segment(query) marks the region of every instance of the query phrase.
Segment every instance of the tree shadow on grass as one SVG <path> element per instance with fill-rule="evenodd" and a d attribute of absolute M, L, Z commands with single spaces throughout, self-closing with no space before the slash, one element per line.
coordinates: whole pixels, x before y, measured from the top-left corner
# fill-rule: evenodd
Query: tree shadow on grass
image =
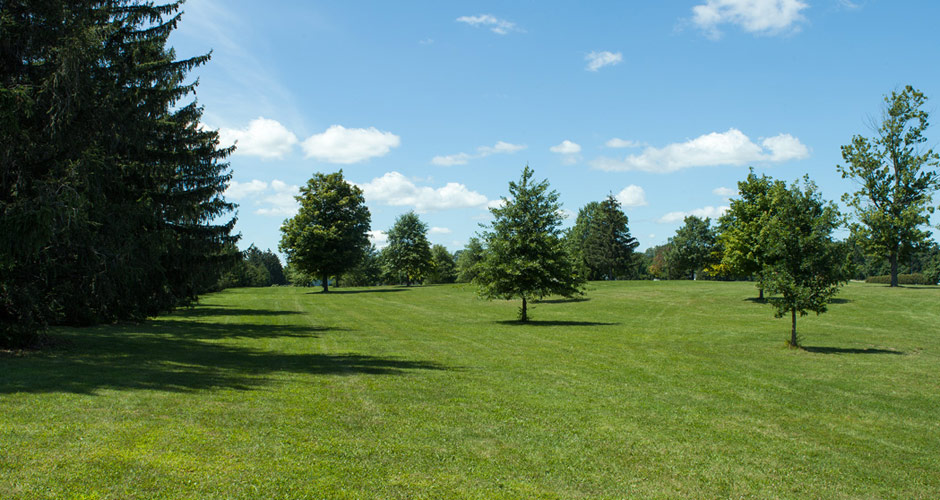
<path fill-rule="evenodd" d="M 279 373 L 339 376 L 363 374 L 368 375 L 401 375 L 416 370 L 447 370 L 451 368 L 433 362 L 353 353 L 335 354 L 272 351 L 247 347 L 226 341 L 238 337 L 312 337 L 335 329 L 275 325 L 227 324 L 163 320 L 156 320 L 133 326 L 113 326 L 63 330 L 56 333 L 58 348 L 21 356 L 0 356 L 0 394 L 23 392 L 32 393 L 50 393 L 54 392 L 94 394 L 102 390 L 148 390 L 178 392 L 225 389 L 236 390 L 251 390 L 268 383 Z"/>
<path fill-rule="evenodd" d="M 540 304 L 553 304 L 568 303 L 585 302 L 590 300 L 590 298 L 582 297 L 574 297 L 570 298 L 544 299 L 535 301 L 535 303 Z"/>
<path fill-rule="evenodd" d="M 765 304 L 770 303 L 769 297 L 763 299 L 756 297 L 751 297 L 742 300 L 754 303 Z M 832 298 L 829 303 L 832 304 L 846 304 L 854 301 L 850 299 L 840 298 Z"/>
<path fill-rule="evenodd" d="M 496 322 L 500 324 L 514 326 L 611 326 L 619 324 L 618 323 L 583 321 L 564 321 L 542 320 L 529 320 L 525 322 L 517 320 L 505 320 Z"/>
<path fill-rule="evenodd" d="M 176 310 L 170 317 L 179 317 L 190 318 L 216 316 L 270 316 L 293 315 L 300 315 L 305 313 L 299 311 L 283 310 L 257 309 L 250 309 L 229 307 L 224 305 L 214 305 L 212 306 L 198 306 L 190 309 L 185 308 Z"/>
<path fill-rule="evenodd" d="M 808 352 L 824 354 L 880 354 L 903 355 L 904 352 L 895 350 L 871 348 L 843 348 L 835 347 L 813 346 L 802 346 L 801 349 Z"/>

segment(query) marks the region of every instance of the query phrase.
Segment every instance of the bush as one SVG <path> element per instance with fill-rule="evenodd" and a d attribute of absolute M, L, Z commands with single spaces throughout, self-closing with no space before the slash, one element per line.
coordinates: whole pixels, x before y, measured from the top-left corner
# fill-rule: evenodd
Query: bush
<path fill-rule="evenodd" d="M 915 273 L 913 274 L 898 274 L 898 285 L 932 285 L 937 283 L 922 273 Z M 890 275 L 881 275 L 879 276 L 871 276 L 865 279 L 865 283 L 890 284 Z"/>

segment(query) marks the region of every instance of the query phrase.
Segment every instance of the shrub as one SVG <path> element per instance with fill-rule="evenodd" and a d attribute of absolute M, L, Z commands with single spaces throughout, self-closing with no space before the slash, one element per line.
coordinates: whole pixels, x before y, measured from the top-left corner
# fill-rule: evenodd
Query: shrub
<path fill-rule="evenodd" d="M 912 274 L 898 274 L 898 283 L 902 285 L 932 285 L 937 283 L 921 273 L 914 273 Z M 865 283 L 890 284 L 890 275 L 882 275 L 880 276 L 871 276 L 865 279 Z"/>

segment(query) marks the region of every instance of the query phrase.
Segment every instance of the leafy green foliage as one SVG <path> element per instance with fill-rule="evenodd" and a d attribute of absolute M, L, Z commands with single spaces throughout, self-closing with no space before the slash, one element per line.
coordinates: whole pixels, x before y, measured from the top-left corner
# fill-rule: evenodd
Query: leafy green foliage
<path fill-rule="evenodd" d="M 271 250 L 261 251 L 252 244 L 246 251 L 240 253 L 241 257 L 223 274 L 219 281 L 218 289 L 241 287 L 262 287 L 274 285 L 286 285 L 288 282 L 279 259 Z"/>
<path fill-rule="evenodd" d="M 431 269 L 428 275 L 428 283 L 436 284 L 451 283 L 455 282 L 457 273 L 455 260 L 453 255 L 442 245 L 436 244 L 431 247 L 431 252 L 432 260 Z"/>
<path fill-rule="evenodd" d="M 605 279 L 610 280 L 636 277 L 633 251 L 640 243 L 630 234 L 628 226 L 629 220 L 622 210 L 620 204 L 611 194 L 601 202 L 590 202 L 580 210 L 575 224 L 565 237 L 571 252 L 586 278 L 592 280 Z"/>
<path fill-rule="evenodd" d="M 159 6 L 128 1 L 74 2 L 51 0 L 43 2 L 6 1 L 0 12 L 0 232 L 5 235 L 0 244 L 0 344 L 23 344 L 47 323 L 84 324 L 146 317 L 188 302 L 214 284 L 220 269 L 236 257 L 229 249 L 237 238 L 230 233 L 236 220 L 222 220 L 235 208 L 221 196 L 230 177 L 225 159 L 233 150 L 218 148 L 218 134 L 201 127 L 202 108 L 185 100 L 193 94 L 195 83 L 185 83 L 188 72 L 209 60 L 208 54 L 178 61 L 166 42 L 179 21 L 179 2 Z"/>
<path fill-rule="evenodd" d="M 760 273 L 762 287 L 776 295 L 768 300 L 776 309 L 777 318 L 790 313 L 792 320 L 790 346 L 800 345 L 796 330 L 796 315 L 805 316 L 810 311 L 820 314 L 827 310 L 827 305 L 850 276 L 849 259 L 844 245 L 837 244 L 832 239 L 832 233 L 841 223 L 841 217 L 835 205 L 822 200 L 814 184 L 806 178 L 801 188 L 797 183 L 788 188 L 783 182 L 774 182 L 767 194 L 770 209 L 760 218 L 760 230 L 754 242 L 763 249 L 764 268 Z"/>
<path fill-rule="evenodd" d="M 698 278 L 701 272 L 712 262 L 716 243 L 716 231 L 711 227 L 709 218 L 702 219 L 695 216 L 687 216 L 684 220 L 684 225 L 677 229 L 676 234 L 668 240 L 671 250 L 667 255 L 671 272 L 684 278 L 693 279 Z"/>
<path fill-rule="evenodd" d="M 466 248 L 459 250 L 456 254 L 456 264 L 457 276 L 456 281 L 462 283 L 468 283 L 472 281 L 478 273 L 478 264 L 482 261 L 484 254 L 484 249 L 479 239 L 475 237 L 471 237 L 468 242 Z"/>
<path fill-rule="evenodd" d="M 527 300 L 532 298 L 539 299 L 549 295 L 558 295 L 569 297 L 582 293 L 583 277 L 576 273 L 574 264 L 564 246 L 560 230 L 561 218 L 557 192 L 549 189 L 548 181 L 533 182 L 533 170 L 526 166 L 519 182 L 509 182 L 510 198 L 504 197 L 502 206 L 489 209 L 494 217 L 489 230 L 483 234 L 487 250 L 478 267 L 478 273 L 474 280 L 482 297 L 508 299 L 519 298 L 523 301 L 519 316 L 521 321 L 528 321 Z"/>
<path fill-rule="evenodd" d="M 368 238 L 371 217 L 361 189 L 345 181 L 342 171 L 329 174 L 316 173 L 300 190 L 300 194 L 295 197 L 301 206 L 297 214 L 284 222 L 281 227 L 282 237 L 279 247 L 287 256 L 288 262 L 303 273 L 321 278 L 324 293 L 329 291 L 329 277 L 337 276 L 356 266 L 363 258 L 370 245 Z"/>
<path fill-rule="evenodd" d="M 383 278 L 380 254 L 374 245 L 370 245 L 362 260 L 354 267 L 341 276 L 340 283 L 344 286 L 374 286 L 382 283 Z"/>
<path fill-rule="evenodd" d="M 427 237 L 428 226 L 414 212 L 410 211 L 398 217 L 394 225 L 388 232 L 388 245 L 385 250 L 386 265 L 389 274 L 397 277 L 399 283 L 410 285 L 423 282 L 432 267 L 432 256 L 430 246 Z"/>
<path fill-rule="evenodd" d="M 897 286 L 898 262 L 929 238 L 929 232 L 925 229 L 933 212 L 932 195 L 940 186 L 939 155 L 923 145 L 927 140 L 924 133 L 928 125 L 928 112 L 922 109 L 927 99 L 922 93 L 907 85 L 901 92 L 895 91 L 884 98 L 885 106 L 882 122 L 877 130 L 877 137 L 870 139 L 856 134 L 851 143 L 842 147 L 842 155 L 847 165 L 837 167 L 843 177 L 855 180 L 860 186 L 857 192 L 843 196 L 843 200 L 854 209 L 857 221 L 852 224 L 853 233 L 857 234 L 867 253 L 887 258 L 890 264 L 891 286 Z"/>

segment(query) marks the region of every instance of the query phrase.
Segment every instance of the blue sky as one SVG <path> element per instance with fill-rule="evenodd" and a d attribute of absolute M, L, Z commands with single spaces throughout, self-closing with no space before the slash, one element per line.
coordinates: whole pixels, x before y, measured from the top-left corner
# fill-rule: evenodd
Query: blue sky
<path fill-rule="evenodd" d="M 364 189 L 377 245 L 398 215 L 414 209 L 431 228 L 429 239 L 456 252 L 489 220 L 487 207 L 502 197 L 527 163 L 559 193 L 571 225 L 580 206 L 612 193 L 621 200 L 641 249 L 666 242 L 687 214 L 717 217 L 751 165 L 758 172 L 791 182 L 807 173 L 820 187 L 825 199 L 837 200 L 855 186 L 836 172 L 841 147 L 855 134 L 871 135 L 884 95 L 908 83 L 925 92 L 935 117 L 940 99 L 940 67 L 938 63 L 940 2 L 867 0 L 699 0 L 607 2 L 343 2 L 187 0 L 183 22 L 170 40 L 180 58 L 213 50 L 211 63 L 193 72 L 200 82 L 196 97 L 205 108 L 204 123 L 239 148 L 230 160 L 235 176 L 226 196 L 239 204 L 237 228 L 244 246 L 277 249 L 282 221 L 297 211 L 292 195 L 316 172 L 343 170 L 346 178 Z M 928 129 L 929 146 L 936 148 L 940 130 Z"/>

